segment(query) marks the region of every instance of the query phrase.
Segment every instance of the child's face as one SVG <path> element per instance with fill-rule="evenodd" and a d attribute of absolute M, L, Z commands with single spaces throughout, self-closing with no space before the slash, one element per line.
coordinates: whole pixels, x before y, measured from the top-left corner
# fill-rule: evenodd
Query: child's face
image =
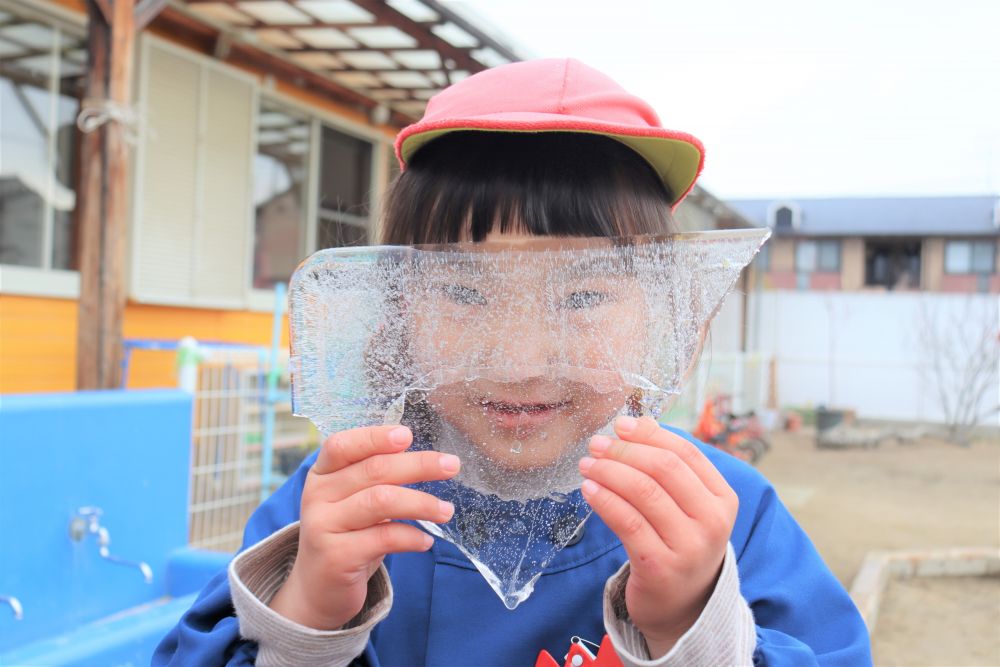
<path fill-rule="evenodd" d="M 429 302 L 416 310 L 414 320 L 417 355 L 450 378 L 427 393 L 427 401 L 437 414 L 454 426 L 495 463 L 510 470 L 549 466 L 579 443 L 605 426 L 626 403 L 634 388 L 627 386 L 619 370 L 645 343 L 643 294 L 634 277 L 563 266 L 546 266 L 543 261 L 514 271 L 444 266 L 424 296 Z M 493 234 L 486 241 L 522 240 L 527 237 Z"/>

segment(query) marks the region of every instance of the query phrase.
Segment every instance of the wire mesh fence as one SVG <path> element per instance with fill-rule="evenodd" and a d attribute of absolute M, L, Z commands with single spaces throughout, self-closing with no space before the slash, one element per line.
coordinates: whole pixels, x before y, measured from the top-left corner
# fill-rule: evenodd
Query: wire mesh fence
<path fill-rule="evenodd" d="M 318 445 L 319 435 L 308 420 L 291 416 L 287 350 L 277 355 L 275 366 L 275 388 L 269 392 L 268 379 L 271 373 L 269 347 L 224 343 L 201 343 L 188 338 L 180 340 L 128 340 L 123 367 L 127 378 L 132 350 L 140 351 L 145 355 L 138 359 L 139 372 L 146 365 L 163 366 L 166 359 L 154 357 L 168 355 L 176 359 L 179 386 L 193 395 L 189 490 L 189 544 L 194 547 L 222 551 L 234 551 L 241 545 L 243 526 L 262 499 L 294 471 L 300 461 Z M 270 470 L 265 474 L 265 449 L 272 452 Z M 273 410 L 273 425 L 269 425 L 268 410 Z"/>
<path fill-rule="evenodd" d="M 318 433 L 306 419 L 292 417 L 287 369 L 287 353 L 279 359 L 277 390 L 273 404 L 274 426 L 270 439 L 274 454 L 272 474 L 264 475 L 262 453 L 268 436 L 264 420 L 269 406 L 267 383 L 268 373 L 266 350 L 261 348 L 207 349 L 199 355 L 194 396 L 189 514 L 190 522 L 190 546 L 223 551 L 235 551 L 241 544 L 243 527 L 262 497 L 262 484 L 270 480 L 272 489 L 293 471 L 298 462 L 318 444 Z"/>

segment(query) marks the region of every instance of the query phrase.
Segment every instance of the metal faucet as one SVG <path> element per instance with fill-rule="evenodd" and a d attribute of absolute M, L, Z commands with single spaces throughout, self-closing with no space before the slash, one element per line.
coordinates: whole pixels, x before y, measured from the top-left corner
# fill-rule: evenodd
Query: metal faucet
<path fill-rule="evenodd" d="M 97 507 L 86 506 L 78 509 L 76 514 L 70 521 L 70 535 L 72 540 L 78 542 L 85 538 L 87 534 L 96 534 L 100 556 L 111 562 L 139 569 L 143 576 L 146 583 L 151 585 L 153 578 L 152 570 L 146 562 L 126 560 L 110 554 L 109 546 L 111 541 L 108 530 L 100 524 L 100 518 L 104 511 Z"/>
<path fill-rule="evenodd" d="M 21 603 L 16 597 L 0 595 L 0 603 L 6 603 L 12 608 L 15 620 L 23 620 L 23 609 Z"/>

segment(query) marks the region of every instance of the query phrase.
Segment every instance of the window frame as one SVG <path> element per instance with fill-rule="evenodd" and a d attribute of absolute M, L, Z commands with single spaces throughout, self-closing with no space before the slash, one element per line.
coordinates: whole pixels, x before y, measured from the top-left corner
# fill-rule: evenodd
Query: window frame
<path fill-rule="evenodd" d="M 942 267 L 944 275 L 969 276 L 993 275 L 997 273 L 997 240 L 987 238 L 953 238 L 946 239 L 943 250 Z M 965 270 L 958 271 L 950 270 L 948 266 L 948 247 L 957 243 L 969 244 L 969 261 Z M 985 271 L 975 270 L 973 266 L 975 247 L 978 245 L 989 247 L 991 259 L 989 268 Z"/>
<path fill-rule="evenodd" d="M 818 258 L 819 254 L 818 241 L 815 239 L 800 239 L 795 242 L 793 264 L 795 273 L 799 274 L 806 273 L 811 273 L 815 272 L 818 265 Z M 802 266 L 800 259 L 800 248 L 806 244 L 811 244 L 815 249 L 813 253 L 814 265 L 808 268 Z"/>
<path fill-rule="evenodd" d="M 307 171 L 304 186 L 303 218 L 300 222 L 302 235 L 299 244 L 299 251 L 305 258 L 311 254 L 309 234 L 314 233 L 317 210 L 316 203 L 311 195 L 318 183 L 318 152 L 319 142 L 317 137 L 318 127 L 315 117 L 298 107 L 287 105 L 282 101 L 276 102 L 273 96 L 259 90 L 254 111 L 254 134 L 252 149 L 253 159 L 259 154 L 258 145 L 258 122 L 261 108 L 264 104 L 301 118 L 308 123 L 309 130 Z M 256 248 L 256 218 L 255 207 L 251 204 L 250 210 L 251 222 L 251 250 L 248 292 L 248 300 L 256 303 L 258 309 L 273 308 L 274 289 L 260 288 L 254 286 L 254 248 Z M 252 188 L 257 185 L 253 181 Z"/>
<path fill-rule="evenodd" d="M 307 118 L 310 123 L 310 152 L 307 177 L 305 181 L 306 191 L 303 260 L 317 251 L 317 236 L 319 228 L 319 212 L 318 199 L 321 139 L 323 125 L 371 144 L 370 202 L 368 224 L 369 233 L 374 236 L 378 230 L 381 200 L 387 186 L 388 168 L 385 154 L 392 151 L 392 140 L 379 130 L 337 115 L 327 110 L 309 106 L 298 99 L 276 89 L 272 86 L 259 89 L 255 118 L 263 102 Z M 275 290 L 253 287 L 252 249 L 256 239 L 255 228 L 255 216 L 251 207 L 249 224 L 251 228 L 251 264 L 247 288 L 247 306 L 251 311 L 272 312 L 275 307 Z M 257 155 L 256 125 L 252 154 Z"/>
<path fill-rule="evenodd" d="M 899 256 L 909 256 L 905 251 L 907 246 L 916 246 L 916 252 L 914 256 L 917 261 L 916 285 L 902 289 L 907 290 L 922 290 L 926 271 L 925 255 L 926 251 L 926 237 L 903 237 L 863 237 L 864 269 L 863 288 L 868 289 L 878 289 L 895 290 L 896 281 L 880 282 L 873 282 L 874 272 L 869 260 L 869 253 L 881 248 L 887 249 L 889 259 L 894 255 Z M 889 277 L 893 276 L 890 270 Z M 896 274 L 897 281 L 900 276 Z"/>
<path fill-rule="evenodd" d="M 801 207 L 797 203 L 790 201 L 775 201 L 768 206 L 767 215 L 767 224 L 775 233 L 779 233 L 777 226 L 777 214 L 780 209 L 787 208 L 791 213 L 791 226 L 788 232 L 799 230 L 801 226 L 802 214 Z"/>
<path fill-rule="evenodd" d="M 322 150 L 322 131 L 328 129 L 365 143 L 369 146 L 369 189 L 367 194 L 368 202 L 368 215 L 364 216 L 330 209 L 324 209 L 319 206 L 319 179 L 321 168 L 321 156 L 317 155 L 317 168 L 316 173 L 317 189 L 311 193 L 316 207 L 316 213 L 314 218 L 315 232 L 310 239 L 311 249 L 308 255 L 318 250 L 317 236 L 321 217 L 339 224 L 365 228 L 367 233 L 372 236 L 375 230 L 374 199 L 377 194 L 375 190 L 375 171 L 376 153 L 380 148 L 379 144 L 368 139 L 343 130 L 335 125 L 320 122 L 317 142 Z"/>
<path fill-rule="evenodd" d="M 842 259 L 843 245 L 841 239 L 819 239 L 817 245 L 817 267 L 814 273 L 839 274 L 842 270 Z M 836 250 L 836 265 L 832 268 L 823 268 L 821 259 L 823 247 L 834 247 Z"/>
<path fill-rule="evenodd" d="M 768 273 L 771 269 L 771 246 L 774 239 L 769 239 L 762 244 L 762 245 L 755 258 L 754 259 L 757 271 L 763 273 Z"/>
<path fill-rule="evenodd" d="M 1 264 L 0 294 L 77 299 L 80 294 L 80 278 L 78 270 L 51 268 L 54 216 L 51 206 L 47 206 L 43 222 L 43 267 L 36 267 L 7 264 Z M 58 40 L 52 46 L 52 51 L 57 55 L 63 35 L 68 34 L 86 42 L 86 17 L 57 6 L 26 6 L 6 0 L 0 0 L 0 9 L 18 18 L 43 24 L 55 32 Z M 54 66 L 55 78 L 50 74 L 48 94 L 58 94 L 58 69 Z M 52 130 L 51 124 L 55 119 L 50 117 L 48 131 Z M 51 159 L 52 149 L 50 145 L 49 154 Z"/>
<path fill-rule="evenodd" d="M 798 274 L 812 274 L 816 273 L 831 274 L 838 274 L 842 271 L 843 259 L 842 255 L 843 253 L 842 240 L 835 238 L 801 238 L 795 241 L 794 258 L 794 271 Z M 812 244 L 815 248 L 815 252 L 814 256 L 815 260 L 814 266 L 810 268 L 805 268 L 800 265 L 799 249 L 802 244 Z M 836 247 L 837 258 L 836 267 L 831 269 L 821 267 L 821 253 L 824 246 L 828 247 L 832 246 Z"/>

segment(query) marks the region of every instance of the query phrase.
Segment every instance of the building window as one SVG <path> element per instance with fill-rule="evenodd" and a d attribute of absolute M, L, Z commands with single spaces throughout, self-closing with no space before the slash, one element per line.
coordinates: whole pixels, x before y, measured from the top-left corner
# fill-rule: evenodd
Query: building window
<path fill-rule="evenodd" d="M 875 241 L 867 241 L 865 247 L 865 286 L 880 286 L 889 289 L 915 289 L 920 287 L 921 261 L 921 243 L 917 241 L 879 240 Z"/>
<path fill-rule="evenodd" d="M 801 226 L 802 211 L 798 204 L 791 202 L 774 202 L 769 205 L 767 214 L 768 218 L 767 224 L 778 234 L 788 234 Z"/>
<path fill-rule="evenodd" d="M 79 133 L 75 124 L 83 89 L 86 55 L 80 39 L 56 28 L 0 12 L 0 172 L 0 264 L 49 269 L 71 270 L 75 268 L 75 226 L 74 217 Z"/>
<path fill-rule="evenodd" d="M 759 271 L 766 272 L 770 270 L 770 254 L 771 242 L 765 242 L 756 256 L 756 266 Z"/>
<path fill-rule="evenodd" d="M 316 247 L 321 248 L 364 245 L 368 242 L 370 226 L 370 199 L 373 144 L 348 135 L 324 125 L 321 132 L 321 143 Z"/>
<path fill-rule="evenodd" d="M 802 273 L 827 272 L 840 272 L 840 240 L 805 240 L 798 242 L 796 246 L 795 263 L 796 271 Z"/>
<path fill-rule="evenodd" d="M 254 165 L 255 242 L 254 253 L 253 286 L 258 289 L 268 289 L 278 282 L 287 282 L 306 253 L 305 243 L 306 197 L 310 159 L 311 125 L 309 119 L 297 115 L 263 99 L 258 116 L 256 133 L 257 144 Z"/>
<path fill-rule="evenodd" d="M 964 241 L 947 241 L 945 247 L 945 272 L 949 274 L 989 274 L 995 272 L 996 261 L 995 257 L 996 245 L 995 240 L 984 240 Z"/>
<path fill-rule="evenodd" d="M 258 113 L 254 170 L 255 240 L 253 288 L 270 289 L 276 282 L 287 282 L 302 259 L 315 249 L 364 245 L 370 241 L 373 143 L 347 134 L 294 111 L 270 99 L 261 99 Z M 306 231 L 312 229 L 311 216 L 315 216 L 315 239 L 310 239 Z"/>
<path fill-rule="evenodd" d="M 793 226 L 794 214 L 791 208 L 784 206 L 777 209 L 774 216 L 774 229 L 777 231 L 790 231 Z"/>

